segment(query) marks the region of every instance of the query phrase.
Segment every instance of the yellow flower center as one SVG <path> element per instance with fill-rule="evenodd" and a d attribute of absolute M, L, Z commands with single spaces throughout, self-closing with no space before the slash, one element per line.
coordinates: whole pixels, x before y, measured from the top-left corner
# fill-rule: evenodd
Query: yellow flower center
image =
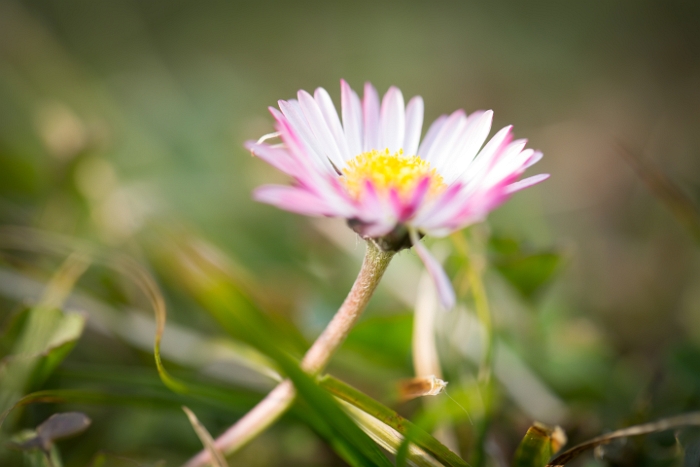
<path fill-rule="evenodd" d="M 402 149 L 392 155 L 388 149 L 382 151 L 374 150 L 362 153 L 347 163 L 347 167 L 343 169 L 343 173 L 340 179 L 348 191 L 357 200 L 364 191 L 366 181 L 371 182 L 378 192 L 385 194 L 393 188 L 404 198 L 411 194 L 422 180 L 426 178 L 430 178 L 429 194 L 434 195 L 444 191 L 446 185 L 441 175 L 437 173 L 435 168 L 431 168 L 430 163 L 416 155 L 410 156 L 405 156 Z"/>

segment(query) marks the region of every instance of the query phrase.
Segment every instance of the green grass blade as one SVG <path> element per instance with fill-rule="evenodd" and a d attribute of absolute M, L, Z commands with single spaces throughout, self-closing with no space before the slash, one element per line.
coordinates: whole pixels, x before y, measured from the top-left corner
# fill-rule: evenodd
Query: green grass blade
<path fill-rule="evenodd" d="M 339 406 L 328 392 L 317 385 L 315 381 L 300 368 L 297 363 L 289 357 L 281 353 L 276 360 L 294 384 L 301 398 L 320 415 L 324 418 L 335 434 L 334 438 L 340 437 L 346 440 L 357 450 L 359 465 L 378 466 L 391 466 L 391 464 L 378 447 L 365 432 L 361 430 Z"/>
<path fill-rule="evenodd" d="M 335 396 L 359 408 L 399 432 L 404 436 L 408 436 L 412 442 L 435 457 L 439 462 L 452 467 L 466 467 L 470 465 L 429 434 L 416 425 L 399 415 L 394 411 L 343 382 L 331 376 L 327 375 L 320 378 L 319 385 Z"/>

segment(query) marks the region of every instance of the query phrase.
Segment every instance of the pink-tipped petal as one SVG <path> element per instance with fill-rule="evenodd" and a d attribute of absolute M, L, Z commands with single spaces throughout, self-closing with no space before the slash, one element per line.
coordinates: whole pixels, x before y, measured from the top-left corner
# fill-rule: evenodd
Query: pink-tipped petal
<path fill-rule="evenodd" d="M 430 162 L 432 166 L 436 168 L 440 173 L 444 173 L 444 163 L 449 157 L 453 149 L 459 135 L 466 124 L 466 117 L 463 110 L 458 110 L 452 113 L 438 134 L 429 152 L 425 155 L 425 159 Z"/>
<path fill-rule="evenodd" d="M 380 147 L 377 149 L 383 149 L 388 148 L 391 154 L 398 152 L 402 148 L 405 132 L 405 107 L 402 92 L 392 85 L 385 95 L 382 102 L 380 118 L 381 124 Z"/>
<path fill-rule="evenodd" d="M 382 235 L 390 232 L 396 226 L 397 220 L 397 216 L 390 202 L 380 195 L 373 183 L 367 180 L 364 184 L 364 195 L 362 199 L 362 212 L 361 219 L 368 224 L 372 224 L 372 232 L 382 231 Z"/>
<path fill-rule="evenodd" d="M 298 178 L 303 176 L 298 163 L 290 156 L 288 152 L 283 149 L 277 148 L 273 148 L 267 145 L 259 144 L 254 141 L 247 141 L 244 145 L 254 156 L 258 157 L 279 170 L 293 177 Z"/>
<path fill-rule="evenodd" d="M 330 162 L 325 156 L 321 156 L 316 152 L 310 149 L 308 145 L 304 143 L 303 139 L 294 129 L 291 124 L 285 116 L 279 112 L 272 112 L 277 122 L 276 128 L 290 155 L 294 157 L 297 161 L 312 172 L 319 174 L 333 175 L 335 172 Z"/>
<path fill-rule="evenodd" d="M 447 161 L 445 166 L 446 180 L 449 183 L 457 179 L 459 175 L 464 172 L 474 159 L 483 145 L 490 131 L 493 117 L 493 111 L 489 110 L 484 112 L 478 111 L 471 114 L 467 119 L 467 121 L 453 158 Z"/>
<path fill-rule="evenodd" d="M 314 94 L 314 98 L 335 140 L 337 146 L 340 151 L 342 159 L 346 161 L 352 157 L 351 156 L 337 111 L 327 91 L 322 88 L 317 88 Z"/>
<path fill-rule="evenodd" d="M 324 117 L 314 98 L 308 93 L 301 90 L 298 94 L 299 103 L 303 113 L 309 123 L 309 127 L 319 143 L 321 149 L 321 153 L 330 159 L 336 169 L 341 169 L 344 165 L 344 160 L 331 131 L 328 126 Z"/>
<path fill-rule="evenodd" d="M 424 177 L 419 183 L 415 189 L 413 194 L 409 202 L 405 204 L 404 208 L 401 214 L 401 221 L 406 221 L 415 215 L 426 197 L 430 188 L 432 180 L 428 177 Z"/>
<path fill-rule="evenodd" d="M 349 150 L 352 156 L 359 155 L 363 150 L 363 136 L 362 138 L 363 124 L 362 106 L 358 96 L 350 87 L 346 81 L 341 80 L 341 100 L 343 127 Z"/>
<path fill-rule="evenodd" d="M 389 205 L 397 219 L 401 220 L 402 214 L 404 207 L 404 203 L 397 189 L 395 188 L 390 188 L 388 195 Z"/>
<path fill-rule="evenodd" d="M 526 169 L 530 167 L 535 164 L 541 160 L 543 156 L 542 152 L 536 150 L 525 164 L 523 168 Z"/>
<path fill-rule="evenodd" d="M 295 138 L 301 152 L 308 154 L 309 158 L 314 160 L 316 164 L 323 166 L 329 173 L 333 173 L 334 170 L 330 161 L 321 148 L 321 146 L 313 134 L 297 100 L 292 99 L 287 101 L 282 100 L 278 101 L 279 106 L 284 118 L 282 119 L 277 119 L 278 125 L 285 126 L 284 130 L 278 127 L 283 140 L 291 135 Z"/>
<path fill-rule="evenodd" d="M 452 309 L 456 302 L 456 296 L 452 285 L 443 268 L 420 241 L 417 237 L 415 231 L 411 231 L 411 240 L 416 252 L 425 266 L 434 283 L 443 307 L 448 311 Z"/>
<path fill-rule="evenodd" d="M 404 153 L 409 156 L 416 155 L 418 150 L 422 128 L 424 113 L 424 105 L 423 100 L 420 96 L 416 96 L 409 101 L 406 110 L 406 127 L 403 145 Z"/>
<path fill-rule="evenodd" d="M 411 223 L 422 231 L 430 228 L 431 223 L 435 217 L 447 212 L 449 217 L 449 211 L 457 209 L 459 196 L 463 192 L 464 186 L 458 182 L 453 184 L 444 192 L 437 197 L 433 199 L 428 203 L 424 203 L 419 209 Z"/>
<path fill-rule="evenodd" d="M 481 180 L 497 158 L 510 142 L 512 138 L 512 126 L 506 126 L 494 135 L 479 153 L 472 162 L 466 169 L 457 179 L 462 181 L 466 184 L 477 184 Z"/>
<path fill-rule="evenodd" d="M 358 232 L 362 238 L 377 238 L 382 237 L 390 233 L 395 227 L 395 225 L 386 223 L 384 222 L 379 221 L 372 223 L 367 223 L 357 228 Z"/>
<path fill-rule="evenodd" d="M 417 153 L 421 158 L 426 159 L 427 154 L 431 149 L 434 142 L 438 134 L 447 120 L 449 115 L 441 115 L 432 123 L 427 132 L 423 140 L 418 149 Z"/>
<path fill-rule="evenodd" d="M 364 89 L 363 112 L 364 126 L 363 131 L 364 137 L 363 148 L 363 152 L 367 152 L 375 149 L 380 150 L 379 143 L 379 138 L 381 133 L 380 124 L 380 117 L 379 98 L 376 89 L 370 83 L 366 83 Z"/>
<path fill-rule="evenodd" d="M 498 151 L 494 156 L 491 164 L 489 168 L 490 173 L 487 179 L 491 179 L 495 182 L 501 180 L 510 174 L 521 169 L 525 162 L 529 159 L 532 154 L 533 150 L 529 149 L 524 151 L 527 140 L 523 139 L 519 139 L 511 142 L 502 151 Z"/>
<path fill-rule="evenodd" d="M 521 180 L 510 184 L 504 189 L 507 194 L 511 194 L 539 183 L 549 178 L 551 174 L 539 174 Z"/>
<path fill-rule="evenodd" d="M 253 194 L 254 199 L 261 202 L 273 205 L 284 210 L 310 216 L 333 216 L 337 215 L 337 210 L 323 199 L 311 193 L 301 189 L 289 186 L 267 185 L 263 185 L 255 190 Z"/>

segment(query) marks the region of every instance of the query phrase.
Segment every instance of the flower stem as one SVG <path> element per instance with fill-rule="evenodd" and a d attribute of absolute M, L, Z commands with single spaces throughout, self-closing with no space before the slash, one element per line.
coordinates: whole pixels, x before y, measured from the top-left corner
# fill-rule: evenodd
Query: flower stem
<path fill-rule="evenodd" d="M 365 256 L 359 274 L 345 300 L 333 318 L 302 359 L 301 368 L 309 374 L 317 374 L 323 370 L 332 356 L 345 339 L 366 306 L 395 252 L 384 252 L 372 242 L 368 241 Z M 226 454 L 230 454 L 238 450 L 261 433 L 278 419 L 292 404 L 296 394 L 295 388 L 289 380 L 285 380 L 276 387 L 255 407 L 219 437 L 215 442 L 216 447 Z M 183 467 L 202 467 L 211 461 L 208 451 L 202 451 L 187 462 Z"/>

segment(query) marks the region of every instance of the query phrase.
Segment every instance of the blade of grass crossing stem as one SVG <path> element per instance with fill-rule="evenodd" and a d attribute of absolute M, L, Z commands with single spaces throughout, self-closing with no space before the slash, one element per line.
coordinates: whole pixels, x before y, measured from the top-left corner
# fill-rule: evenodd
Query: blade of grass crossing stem
<path fill-rule="evenodd" d="M 196 296 L 228 333 L 249 343 L 276 361 L 294 384 L 300 395 L 328 426 L 324 432 L 330 443 L 347 461 L 356 466 L 392 466 L 376 445 L 337 405 L 330 395 L 316 385 L 313 380 L 300 369 L 297 362 L 279 348 L 280 340 L 274 331 L 275 327 L 262 315 L 251 311 L 252 304 L 242 292 L 233 289 L 223 278 L 216 274 L 198 276 L 192 289 Z M 191 392 L 184 383 L 173 378 L 165 371 L 160 354 L 160 342 L 164 331 L 166 314 L 164 302 L 153 280 L 142 268 L 127 264 L 126 271 L 149 298 L 156 314 L 157 328 L 154 351 L 159 374 L 166 385 L 177 392 Z"/>
<path fill-rule="evenodd" d="M 293 383 L 299 395 L 329 426 L 328 435 L 332 437 L 330 445 L 337 446 L 337 438 L 347 439 L 347 444 L 343 443 L 343 450 L 350 446 L 354 449 L 352 453 L 357 465 L 368 466 L 391 466 L 391 464 L 378 447 L 351 419 L 338 405 L 329 393 L 318 386 L 315 381 L 300 368 L 298 362 L 278 347 L 274 333 L 270 333 L 264 322 L 254 314 L 238 313 L 232 307 L 239 303 L 238 293 L 231 297 L 231 290 L 223 284 L 213 284 L 203 298 L 207 306 L 226 316 L 229 324 L 235 328 L 237 334 L 246 336 L 247 341 L 274 360 Z"/>
<path fill-rule="evenodd" d="M 293 413 L 297 407 L 296 414 L 297 418 L 305 423 L 321 437 L 327 440 L 332 449 L 351 466 L 362 466 L 366 465 L 366 461 L 353 445 L 342 437 L 335 436 L 331 428 L 326 421 L 313 410 L 302 400 L 297 402 L 291 410 Z"/>
<path fill-rule="evenodd" d="M 195 432 L 206 449 L 209 453 L 212 460 L 213 467 L 227 467 L 227 463 L 222 453 L 215 445 L 214 440 L 208 431 L 199 421 L 196 415 L 186 406 L 182 406 L 183 411 L 185 412 Z"/>
<path fill-rule="evenodd" d="M 382 466 L 390 467 L 391 464 L 378 447 L 365 432 L 361 430 L 339 406 L 328 392 L 317 385 L 311 377 L 301 370 L 297 363 L 282 353 L 277 361 L 294 384 L 300 396 L 311 407 L 326 420 L 328 424 L 336 435 L 347 440 L 358 452 L 364 458 L 361 465 Z"/>
<path fill-rule="evenodd" d="M 416 425 L 401 416 L 394 411 L 343 382 L 329 375 L 325 375 L 319 379 L 319 385 L 335 396 L 366 412 L 397 431 L 412 442 L 435 457 L 439 462 L 452 467 L 469 467 L 469 464 L 458 456 L 432 436 Z"/>

